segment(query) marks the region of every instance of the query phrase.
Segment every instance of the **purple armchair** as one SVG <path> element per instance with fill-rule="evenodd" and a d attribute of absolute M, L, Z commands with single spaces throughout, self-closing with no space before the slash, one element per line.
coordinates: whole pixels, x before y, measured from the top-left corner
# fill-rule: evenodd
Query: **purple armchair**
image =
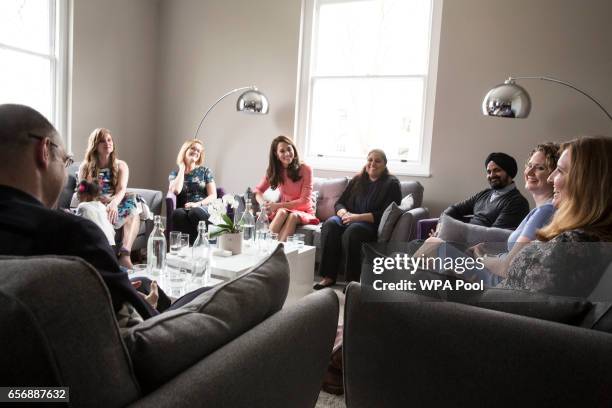
<path fill-rule="evenodd" d="M 439 218 L 431 218 L 427 219 L 423 219 L 418 221 L 417 226 L 417 234 L 416 239 L 422 240 L 426 240 L 429 236 L 430 231 L 436 229 Z M 473 216 L 469 215 L 463 217 L 462 221 L 468 223 Z"/>
<path fill-rule="evenodd" d="M 169 191 L 167 194 L 165 201 L 166 203 L 166 226 L 165 231 L 166 239 L 169 239 L 169 234 L 173 229 L 172 214 L 177 205 L 177 196 L 173 193 Z M 219 186 L 216 191 L 219 198 L 225 195 L 225 190 Z"/>
<path fill-rule="evenodd" d="M 436 228 L 438 222 L 438 218 L 431 218 L 427 219 L 422 219 L 417 222 L 417 234 L 416 239 L 422 240 L 426 240 L 429 236 L 430 231 Z"/>

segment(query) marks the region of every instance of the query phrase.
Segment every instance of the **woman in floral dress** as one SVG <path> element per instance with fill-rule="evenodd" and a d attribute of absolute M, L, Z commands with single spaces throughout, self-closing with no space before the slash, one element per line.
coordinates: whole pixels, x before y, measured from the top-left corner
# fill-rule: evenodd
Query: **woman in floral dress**
<path fill-rule="evenodd" d="M 129 269 L 133 267 L 130 256 L 132 246 L 138 234 L 140 226 L 140 220 L 139 215 L 142 210 L 135 195 L 127 193 L 127 187 L 129 175 L 129 168 L 125 162 L 118 159 L 112 136 L 109 130 L 104 128 L 97 128 L 90 134 L 85 157 L 79 169 L 79 178 L 92 182 L 96 179 L 100 185 L 101 193 L 100 201 L 106 206 L 108 219 L 116 230 L 123 229 L 123 237 L 121 245 L 117 242 L 119 263 Z"/>

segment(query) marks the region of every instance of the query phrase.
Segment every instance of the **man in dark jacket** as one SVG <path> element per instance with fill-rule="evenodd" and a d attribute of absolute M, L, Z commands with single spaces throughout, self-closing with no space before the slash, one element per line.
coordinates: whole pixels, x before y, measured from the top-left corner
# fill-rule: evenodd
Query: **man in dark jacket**
<path fill-rule="evenodd" d="M 58 210 L 52 210 L 66 181 L 66 168 L 72 161 L 68 155 L 56 130 L 41 114 L 24 105 L 0 105 L 0 255 L 67 255 L 81 257 L 97 269 L 110 292 L 114 309 L 118 316 L 139 316 L 145 319 L 157 313 L 139 292 L 135 290 L 126 272 L 121 269 L 113 252 L 101 229 L 89 220 Z"/>
<path fill-rule="evenodd" d="M 529 203 L 516 187 L 513 180 L 517 173 L 517 164 L 514 158 L 504 153 L 491 153 L 485 160 L 486 175 L 491 188 L 479 192 L 467 199 L 452 205 L 443 213 L 461 221 L 466 216 L 471 216 L 468 223 L 488 227 L 495 227 L 515 230 L 529 212 Z"/>

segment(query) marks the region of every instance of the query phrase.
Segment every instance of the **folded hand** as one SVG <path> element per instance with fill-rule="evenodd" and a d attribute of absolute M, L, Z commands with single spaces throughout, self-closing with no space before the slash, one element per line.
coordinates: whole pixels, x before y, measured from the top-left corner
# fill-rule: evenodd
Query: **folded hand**
<path fill-rule="evenodd" d="M 113 203 L 109 203 L 106 208 L 107 212 L 108 218 L 111 224 L 115 224 L 117 220 L 118 216 L 118 210 L 117 205 Z"/>
<path fill-rule="evenodd" d="M 150 285 L 150 289 L 149 294 L 145 295 L 144 293 L 138 292 L 140 296 L 141 296 L 154 308 L 156 308 L 158 303 L 159 295 L 158 285 L 156 281 L 152 281 Z M 142 281 L 133 281 L 131 282 L 135 289 L 137 289 L 142 285 Z"/>

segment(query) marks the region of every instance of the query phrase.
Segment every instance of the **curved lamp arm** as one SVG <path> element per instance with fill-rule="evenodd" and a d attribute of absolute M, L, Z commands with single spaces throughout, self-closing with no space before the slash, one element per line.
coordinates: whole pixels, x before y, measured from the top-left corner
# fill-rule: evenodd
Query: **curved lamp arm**
<path fill-rule="evenodd" d="M 520 79 L 535 79 L 548 81 L 553 82 L 564 85 L 575 90 L 576 91 L 582 94 L 588 98 L 593 102 L 607 115 L 610 120 L 612 120 L 612 115 L 604 108 L 600 102 L 586 92 L 580 89 L 572 84 L 555 78 L 543 76 L 524 76 L 520 77 L 509 77 L 504 83 L 514 83 L 515 80 Z"/>
<path fill-rule="evenodd" d="M 208 115 L 218 103 L 228 96 L 234 93 L 244 90 L 256 90 L 258 89 L 254 86 L 245 86 L 247 87 L 242 87 L 234 89 L 228 92 L 222 96 L 212 104 L 203 117 L 200 122 L 195 134 L 195 139 L 197 139 L 201 127 L 204 121 Z"/>

